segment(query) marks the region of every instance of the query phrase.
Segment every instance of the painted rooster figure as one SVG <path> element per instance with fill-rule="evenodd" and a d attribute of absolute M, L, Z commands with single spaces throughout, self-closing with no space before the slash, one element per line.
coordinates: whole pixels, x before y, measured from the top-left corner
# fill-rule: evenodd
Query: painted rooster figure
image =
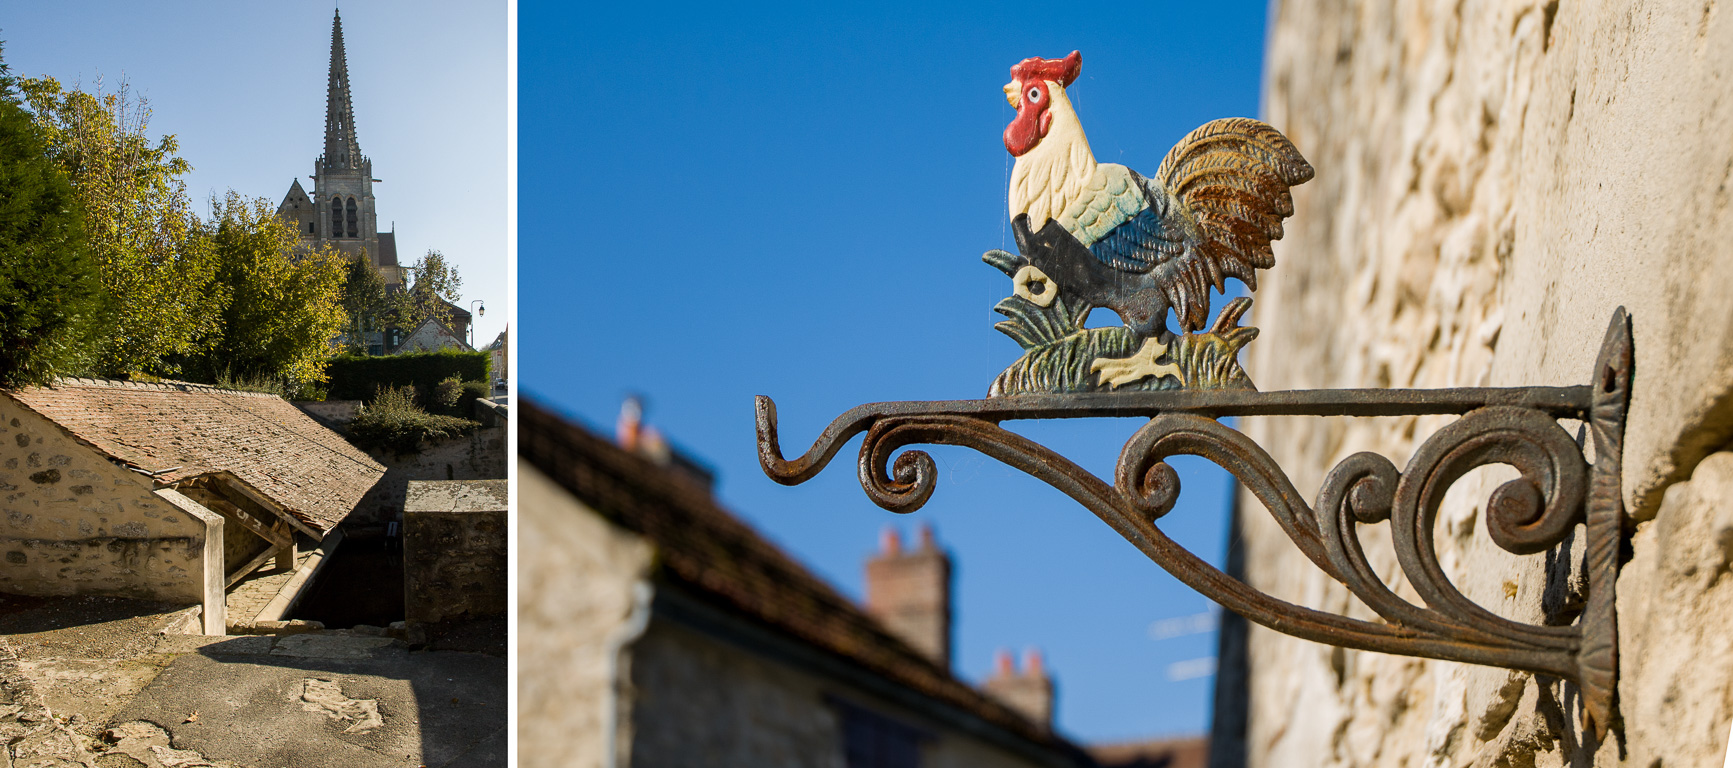
<path fill-rule="evenodd" d="M 1153 177 L 1145 177 L 1121 165 L 1096 162 L 1065 89 L 1080 75 L 1081 56 L 1075 51 L 1063 59 L 1028 58 L 1014 66 L 1004 92 L 1018 114 L 1004 131 L 1004 144 L 1015 160 L 1008 194 L 1012 226 L 1021 253 L 1012 264 L 1020 284 L 1036 283 L 1091 306 L 1113 308 L 1144 345 L 1128 359 L 1097 359 L 1092 366 L 1106 388 L 1172 372 L 1174 366 L 1157 362 L 1174 336 L 1166 327 L 1166 311 L 1173 309 L 1183 332 L 1201 330 L 1209 313 L 1209 288 L 1223 292 L 1225 278 L 1233 277 L 1256 289 L 1256 269 L 1274 266 L 1269 242 L 1282 236 L 1282 219 L 1294 213 L 1289 188 L 1313 178 L 1313 169 L 1285 137 L 1267 124 L 1247 118 L 1217 119 L 1193 131 L 1169 151 Z"/>

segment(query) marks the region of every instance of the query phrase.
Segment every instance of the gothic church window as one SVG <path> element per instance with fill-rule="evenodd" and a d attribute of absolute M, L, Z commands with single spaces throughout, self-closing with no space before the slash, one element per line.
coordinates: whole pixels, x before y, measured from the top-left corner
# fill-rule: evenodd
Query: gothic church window
<path fill-rule="evenodd" d="M 333 197 L 331 201 L 331 232 L 330 237 L 341 237 L 343 229 L 342 225 L 343 217 L 343 200 L 339 197 Z"/>
<path fill-rule="evenodd" d="M 358 237 L 358 224 L 357 207 L 355 199 L 351 197 L 347 202 L 347 237 Z"/>

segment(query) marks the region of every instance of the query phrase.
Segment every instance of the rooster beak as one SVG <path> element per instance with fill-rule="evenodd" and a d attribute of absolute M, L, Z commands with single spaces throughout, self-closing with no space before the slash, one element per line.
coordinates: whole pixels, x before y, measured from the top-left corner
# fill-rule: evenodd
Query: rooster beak
<path fill-rule="evenodd" d="M 1019 85 L 1015 80 L 1006 84 L 1003 88 L 1008 103 L 1014 108 L 1020 109 L 1020 89 Z"/>

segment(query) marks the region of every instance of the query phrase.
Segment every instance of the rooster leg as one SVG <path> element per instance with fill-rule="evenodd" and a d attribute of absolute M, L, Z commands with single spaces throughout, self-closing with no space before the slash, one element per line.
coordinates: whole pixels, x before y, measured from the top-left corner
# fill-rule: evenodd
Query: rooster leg
<path fill-rule="evenodd" d="M 1172 363 L 1158 363 L 1157 358 L 1167 353 L 1167 345 L 1160 342 L 1156 337 L 1147 338 L 1139 350 L 1128 358 L 1101 358 L 1091 362 L 1090 371 L 1098 374 L 1100 383 L 1114 389 L 1148 377 L 1172 376 L 1184 384 L 1184 377 L 1178 366 Z"/>

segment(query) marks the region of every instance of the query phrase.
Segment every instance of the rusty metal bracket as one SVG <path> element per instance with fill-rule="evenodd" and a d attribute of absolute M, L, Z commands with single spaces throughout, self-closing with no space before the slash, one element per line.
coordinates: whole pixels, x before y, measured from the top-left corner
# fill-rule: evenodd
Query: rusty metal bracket
<path fill-rule="evenodd" d="M 1422 390 L 1191 390 L 1015 395 L 978 400 L 876 403 L 856 407 L 833 420 L 804 455 L 785 460 L 778 441 L 776 408 L 767 396 L 756 400 L 758 452 L 767 476 L 789 486 L 816 476 L 852 436 L 867 433 L 857 462 L 861 485 L 872 501 L 893 512 L 914 512 L 932 495 L 938 474 L 929 454 L 904 447 L 921 444 L 967 446 L 1047 483 L 1079 502 L 1176 578 L 1228 609 L 1278 632 L 1334 646 L 1524 670 L 1574 681 L 1582 692 L 1584 724 L 1602 739 L 1613 719 L 1617 664 L 1615 592 L 1623 516 L 1620 461 L 1632 373 L 1632 341 L 1628 316 L 1622 307 L 1613 317 L 1588 385 Z M 1382 617 L 1383 623 L 1354 619 L 1275 599 L 1226 574 L 1173 542 L 1155 523 L 1177 503 L 1180 480 L 1164 459 L 1178 455 L 1198 455 L 1224 468 L 1264 504 L 1303 554 Z M 1517 555 L 1542 553 L 1570 539 L 1579 523 L 1586 526 L 1586 602 L 1574 625 L 1531 625 L 1501 617 L 1468 599 L 1443 573 L 1433 543 L 1434 522 L 1446 490 L 1469 470 L 1494 463 L 1514 466 L 1522 476 L 1495 489 L 1486 508 L 1487 531 L 1498 546 Z M 1400 472 L 1386 457 L 1364 451 L 1348 457 L 1326 474 L 1315 506 L 1309 506 L 1265 450 L 1218 418 L 1242 416 L 1402 416 L 1457 413 L 1462 417 L 1429 437 Z M 1005 420 L 1090 417 L 1148 417 L 1122 451 L 1111 485 L 1053 451 L 999 426 Z M 1391 591 L 1369 565 L 1356 529 L 1389 522 L 1400 568 L 1423 602 L 1418 606 Z M 1593 434 L 1593 465 L 1558 419 L 1582 420 Z"/>

